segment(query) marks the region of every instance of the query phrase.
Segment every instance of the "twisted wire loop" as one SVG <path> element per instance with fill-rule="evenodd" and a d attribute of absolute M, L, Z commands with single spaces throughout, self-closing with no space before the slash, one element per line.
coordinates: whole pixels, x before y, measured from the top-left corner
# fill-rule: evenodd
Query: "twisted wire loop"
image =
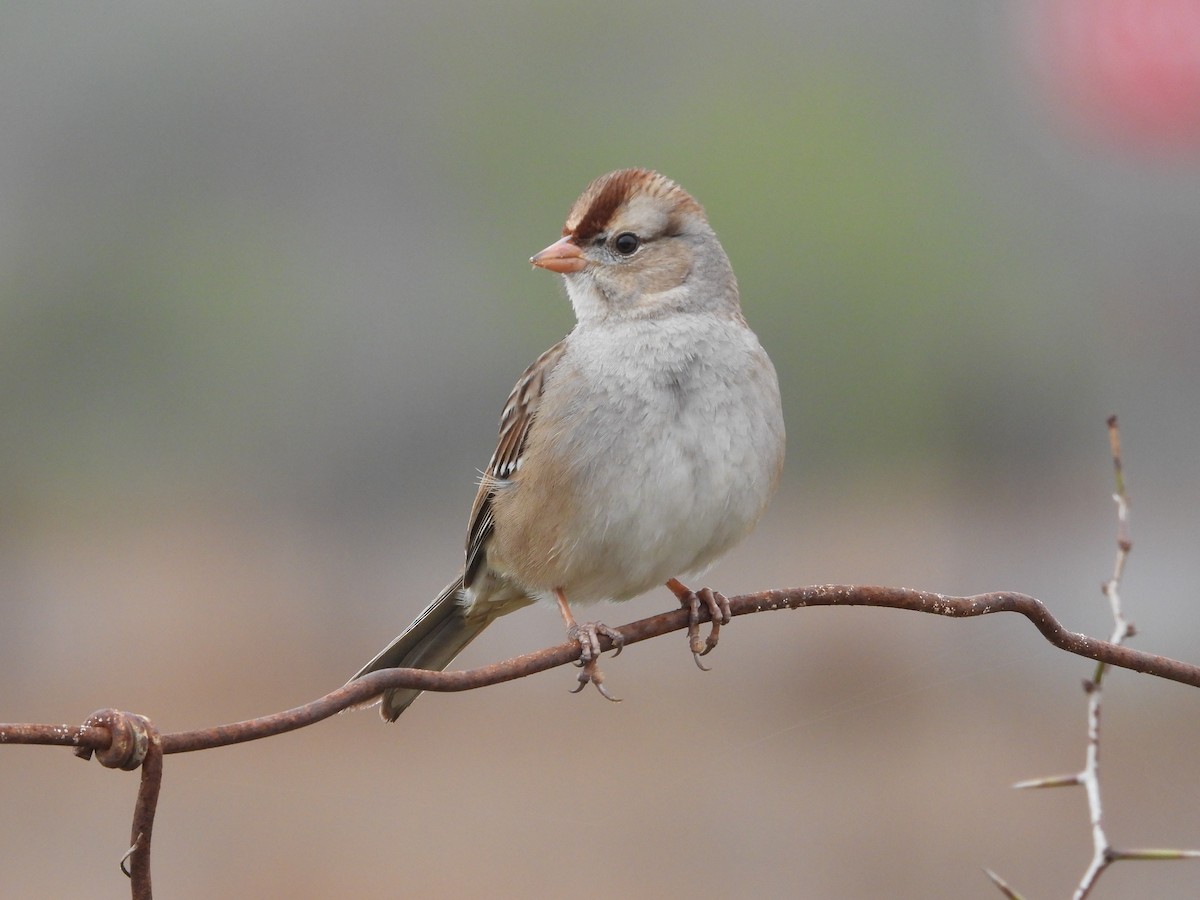
<path fill-rule="evenodd" d="M 90 715 L 80 727 L 80 732 L 95 727 L 105 728 L 110 733 L 110 741 L 107 747 L 79 746 L 74 752 L 80 759 L 91 760 L 94 750 L 97 761 L 106 767 L 132 771 L 141 766 L 149 749 L 150 735 L 154 729 L 148 718 L 140 715 L 109 708 L 96 711 Z"/>
<path fill-rule="evenodd" d="M 141 778 L 133 818 L 130 848 L 120 861 L 120 868 L 131 880 L 132 900 L 151 900 L 150 845 L 156 806 L 161 786 L 163 751 L 161 738 L 158 731 L 148 718 L 138 714 L 112 709 L 102 709 L 90 715 L 80 727 L 81 734 L 97 728 L 106 729 L 111 737 L 107 746 L 76 746 L 75 755 L 86 760 L 94 757 L 105 767 L 130 771 L 141 768 Z"/>

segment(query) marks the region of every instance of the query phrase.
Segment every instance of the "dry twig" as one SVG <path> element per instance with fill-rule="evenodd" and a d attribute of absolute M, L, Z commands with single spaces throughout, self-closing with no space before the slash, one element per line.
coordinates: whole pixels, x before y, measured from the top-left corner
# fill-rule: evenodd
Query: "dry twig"
<path fill-rule="evenodd" d="M 1119 849 L 1111 845 L 1103 826 L 1103 809 L 1099 771 L 1102 683 L 1109 662 L 1100 660 L 1091 679 L 1083 682 L 1087 698 L 1087 742 L 1084 768 L 1080 772 L 1019 782 L 1013 786 L 1018 789 L 1083 785 L 1086 791 L 1093 846 L 1093 856 L 1073 895 L 1074 900 L 1085 900 L 1107 867 L 1119 859 L 1173 859 L 1200 858 L 1200 851 L 1169 849 Z M 1108 600 L 1115 625 L 1109 643 L 1118 647 L 1136 633 L 1133 624 L 1124 618 L 1119 592 L 1121 580 L 1132 545 L 1129 527 L 1129 504 L 1124 477 L 1118 421 L 1114 414 L 1107 421 L 1115 480 L 1113 499 L 1116 504 L 1118 524 L 1117 549 L 1112 575 L 1102 586 L 1102 592 Z M 989 871 L 989 875 L 1006 896 L 1012 896 L 1010 888 Z"/>

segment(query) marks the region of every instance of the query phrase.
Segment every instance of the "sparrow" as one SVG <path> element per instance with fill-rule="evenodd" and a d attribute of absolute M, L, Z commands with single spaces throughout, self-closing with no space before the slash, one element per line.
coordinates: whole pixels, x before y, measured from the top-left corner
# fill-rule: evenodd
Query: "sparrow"
<path fill-rule="evenodd" d="M 570 640 L 581 643 L 579 691 L 590 682 L 609 698 L 598 663 L 603 635 L 620 651 L 621 633 L 598 622 L 577 623 L 571 607 L 603 600 L 622 601 L 664 584 L 689 612 L 688 642 L 697 663 L 717 644 L 720 626 L 730 621 L 728 600 L 710 588 L 692 592 L 681 580 L 697 577 L 752 530 L 777 486 L 784 458 L 785 433 L 776 371 L 741 311 L 738 286 L 729 260 L 699 203 L 674 181 L 645 168 L 609 172 L 590 183 L 570 209 L 561 238 L 531 258 L 532 265 L 561 275 L 578 323 L 523 372 L 502 409 L 496 448 L 482 476 L 469 519 L 463 568 L 412 624 L 350 679 L 395 666 L 442 670 L 495 619 L 540 600 L 558 606 Z M 422 692 L 394 687 L 381 695 L 381 715 L 393 722 Z M 710 611 L 712 630 L 703 642 L 698 632 L 701 603 Z"/>

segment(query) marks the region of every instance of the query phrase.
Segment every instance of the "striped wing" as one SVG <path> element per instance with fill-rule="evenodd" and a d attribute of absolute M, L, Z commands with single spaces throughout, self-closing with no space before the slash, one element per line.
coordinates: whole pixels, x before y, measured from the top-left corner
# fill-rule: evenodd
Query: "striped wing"
<path fill-rule="evenodd" d="M 519 470 L 530 431 L 534 423 L 547 376 L 561 358 L 565 350 L 565 340 L 554 345 L 525 370 L 510 394 L 501 417 L 497 446 L 484 473 L 472 508 L 466 546 L 466 560 L 464 586 L 469 588 L 486 562 L 486 548 L 494 527 L 492 501 L 498 488 L 510 481 Z"/>

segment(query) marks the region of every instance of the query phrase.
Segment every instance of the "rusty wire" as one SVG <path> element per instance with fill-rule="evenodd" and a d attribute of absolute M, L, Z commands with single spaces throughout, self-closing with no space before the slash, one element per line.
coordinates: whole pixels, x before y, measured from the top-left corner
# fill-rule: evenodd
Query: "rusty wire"
<path fill-rule="evenodd" d="M 263 738 L 305 727 L 379 695 L 384 689 L 400 687 L 439 692 L 463 691 L 520 678 L 574 661 L 581 655 L 579 643 L 565 643 L 477 669 L 442 672 L 396 668 L 375 672 L 307 704 L 267 716 L 209 728 L 160 735 L 148 718 L 112 709 L 95 712 L 81 725 L 0 724 L 0 744 L 38 744 L 72 746 L 83 759 L 94 755 L 104 766 L 129 770 L 141 768 L 142 774 L 127 857 L 134 900 L 151 900 L 150 846 L 153 821 L 161 780 L 163 755 L 209 749 Z M 893 587 L 840 585 L 819 585 L 736 596 L 728 600 L 733 617 L 767 611 L 822 606 L 866 606 L 909 610 L 955 618 L 964 618 L 1012 611 L 1027 617 L 1050 643 L 1062 650 L 1104 663 L 1200 688 L 1200 667 L 1072 632 L 1063 627 L 1040 601 L 1023 593 L 997 592 L 961 597 Z M 618 629 L 626 646 L 686 628 L 688 612 L 681 609 L 633 622 Z M 611 650 L 611 641 L 604 637 L 601 648 Z M 701 608 L 701 621 L 709 620 L 709 613 Z"/>

